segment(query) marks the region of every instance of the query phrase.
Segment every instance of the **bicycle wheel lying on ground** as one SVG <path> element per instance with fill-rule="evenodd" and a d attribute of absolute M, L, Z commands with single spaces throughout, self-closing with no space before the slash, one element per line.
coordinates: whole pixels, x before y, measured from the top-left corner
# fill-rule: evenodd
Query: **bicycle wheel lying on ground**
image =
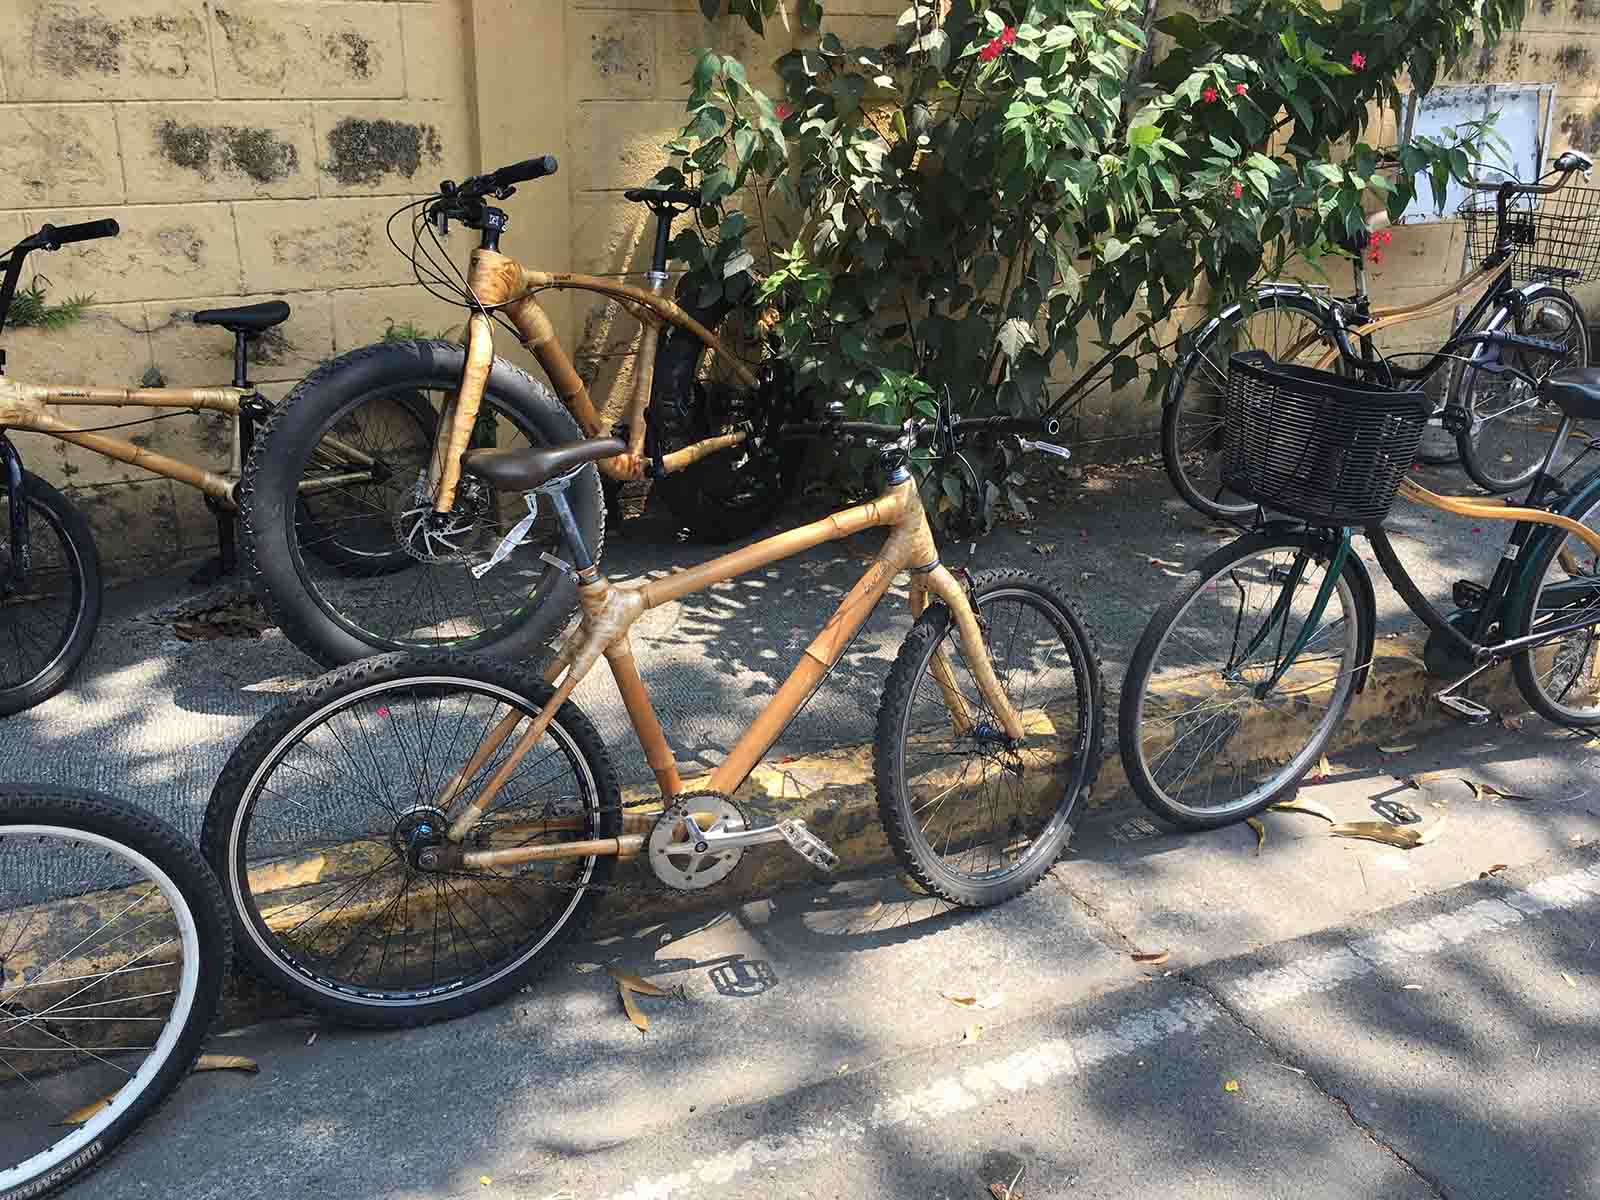
<path fill-rule="evenodd" d="M 25 574 L 15 577 L 21 566 L 12 557 L 11 524 L 15 507 L 8 480 L 0 471 L 0 717 L 35 707 L 61 690 L 89 652 L 96 630 L 103 595 L 98 555 L 89 527 L 80 512 L 56 489 L 31 474 L 23 473 L 29 562 Z"/>
<path fill-rule="evenodd" d="M 1266 688 L 1302 630 L 1327 571 L 1327 559 L 1305 536 L 1253 534 L 1240 538 L 1202 563 L 1152 618 L 1136 648 L 1122 687 L 1118 737 L 1125 771 L 1144 804 L 1165 820 L 1189 829 L 1208 829 L 1245 819 L 1291 792 L 1328 745 L 1353 697 L 1360 652 L 1371 617 L 1361 602 L 1365 592 L 1355 563 L 1345 562 L 1319 626 L 1283 676 Z"/>
<path fill-rule="evenodd" d="M 374 345 L 339 356 L 308 376 L 277 409 L 258 436 L 241 484 L 245 557 L 274 618 L 292 642 L 327 667 L 383 652 L 449 648 L 521 657 L 551 639 L 577 603 L 574 583 L 540 555 L 562 553 L 552 510 L 545 504 L 519 547 L 480 579 L 473 574 L 528 511 L 520 495 L 496 493 L 479 479 L 463 477 L 448 521 L 432 524 L 427 474 L 440 416 L 460 381 L 465 351 L 441 340 Z M 510 448 L 563 445 L 582 438 L 578 426 L 550 391 L 510 364 L 494 360 L 471 445 Z M 596 472 L 591 468 L 567 490 L 574 514 L 596 560 L 603 546 L 603 504 Z"/>
<path fill-rule="evenodd" d="M 972 592 L 996 673 L 1029 735 L 1022 746 L 1012 749 L 964 660 L 948 608 L 936 601 L 923 613 L 904 642 L 886 682 L 877 720 L 875 763 L 880 816 L 891 843 L 906 870 L 928 891 L 961 906 L 984 906 L 1003 902 L 1029 889 L 1064 851 L 1082 802 L 1099 768 L 1103 731 L 1102 682 L 1094 643 L 1068 602 L 1042 580 L 1024 571 L 1007 570 L 976 573 Z"/>
<path fill-rule="evenodd" d="M 218 885 L 197 853 L 179 833 L 149 813 L 86 791 L 10 784 L 0 788 L 0 1010 L 7 1027 L 0 1039 L 0 1199 L 44 1196 L 95 1168 L 163 1103 L 192 1068 L 216 1014 L 229 964 L 231 930 Z"/>
<path fill-rule="evenodd" d="M 460 794 L 474 795 L 513 753 L 522 733 L 513 734 L 474 764 L 475 752 L 506 719 L 531 718 L 552 693 L 535 675 L 506 663 L 456 654 L 373 658 L 330 673 L 261 720 L 232 754 L 208 805 L 202 840 L 234 915 L 242 958 L 260 977 L 305 1005 L 351 1025 L 403 1027 L 460 1016 L 488 1005 L 530 981 L 556 948 L 579 931 L 615 860 L 602 854 L 496 869 L 423 872 L 417 854 L 443 840 L 452 783 L 462 773 Z M 619 790 L 605 749 L 589 720 L 569 702 L 516 767 L 463 846 L 470 850 L 615 837 L 621 831 Z"/>

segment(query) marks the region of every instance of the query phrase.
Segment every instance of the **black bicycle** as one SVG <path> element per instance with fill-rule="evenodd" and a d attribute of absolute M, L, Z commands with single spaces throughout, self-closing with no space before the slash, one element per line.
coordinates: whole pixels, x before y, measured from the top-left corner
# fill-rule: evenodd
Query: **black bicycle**
<path fill-rule="evenodd" d="M 1175 488 L 1196 510 L 1215 519 L 1237 522 L 1251 517 L 1256 503 L 1227 489 L 1221 478 L 1224 411 L 1232 355 L 1262 349 L 1278 362 L 1351 372 L 1359 360 L 1372 364 L 1367 377 L 1384 386 L 1423 390 L 1442 399 L 1432 414 L 1454 438 L 1462 465 L 1474 482 L 1490 492 L 1507 493 L 1529 484 L 1539 469 L 1550 427 L 1560 419 L 1536 383 L 1560 369 L 1588 366 L 1591 352 L 1584 312 L 1567 287 L 1600 278 L 1600 189 L 1569 186 L 1573 174 L 1592 170 L 1590 156 L 1570 150 L 1554 161 L 1554 183 L 1478 183 L 1460 211 L 1478 267 L 1443 292 L 1413 305 L 1374 308 L 1368 296 L 1364 257 L 1387 221 L 1381 217 L 1344 244 L 1353 257 L 1354 294 L 1344 298 L 1324 296 L 1302 284 L 1273 281 L 1194 332 L 1170 384 L 1163 408 L 1162 443 L 1165 466 Z M 1403 367 L 1379 353 L 1373 338 L 1388 329 L 1447 311 L 1476 294 L 1480 293 L 1449 339 L 1419 366 Z M 1506 333 L 1536 340 L 1539 350 L 1471 337 L 1483 333 Z M 1360 351 L 1349 356 L 1338 349 L 1341 336 L 1354 337 Z M 1508 374 L 1495 368 L 1507 361 L 1519 369 Z"/>

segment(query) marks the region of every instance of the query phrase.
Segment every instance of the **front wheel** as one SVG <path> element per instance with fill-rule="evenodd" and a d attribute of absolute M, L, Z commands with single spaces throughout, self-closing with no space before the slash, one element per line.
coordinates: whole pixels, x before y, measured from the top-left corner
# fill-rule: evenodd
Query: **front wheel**
<path fill-rule="evenodd" d="M 1196 335 L 1193 344 L 1176 369 L 1163 407 L 1161 437 L 1164 464 L 1173 486 L 1192 507 L 1211 519 L 1239 523 L 1256 511 L 1256 504 L 1224 489 L 1221 479 L 1224 409 L 1232 354 L 1264 349 L 1280 364 L 1310 365 L 1338 347 L 1324 306 L 1304 294 L 1271 292 L 1228 309 Z"/>
<path fill-rule="evenodd" d="M 1363 607 L 1364 590 L 1355 562 L 1345 562 L 1318 625 L 1293 660 L 1287 657 L 1307 621 L 1330 564 L 1328 547 L 1303 537 L 1248 534 L 1203 562 L 1151 619 L 1133 655 L 1122 689 L 1119 717 L 1120 756 L 1130 782 L 1145 805 L 1162 818 L 1185 829 L 1210 829 L 1245 819 L 1291 792 L 1329 744 L 1350 703 L 1372 616 Z"/>
<path fill-rule="evenodd" d="M 96 630 L 102 600 L 102 583 L 96 546 L 85 518 L 58 490 L 27 472 L 22 473 L 23 501 L 14 496 L 4 475 L 0 473 L 0 716 L 12 715 L 39 704 L 61 690 L 89 652 Z M 13 521 L 19 516 L 26 535 L 27 564 L 20 563 L 11 536 Z"/>
<path fill-rule="evenodd" d="M 560 533 L 548 503 L 513 553 L 480 577 L 474 574 L 528 510 L 521 496 L 498 493 L 480 480 L 464 476 L 446 521 L 433 522 L 429 466 L 447 407 L 462 378 L 465 350 L 442 340 L 382 344 L 351 351 L 320 367 L 289 394 L 259 433 L 240 486 L 244 558 L 271 613 L 290 641 L 327 667 L 386 652 L 450 649 L 518 657 L 533 653 L 559 630 L 576 603 L 576 588 L 565 572 L 540 556 L 562 554 Z M 470 444 L 508 449 L 559 446 L 582 438 L 576 422 L 547 388 L 507 362 L 495 359 Z M 568 488 L 568 499 L 591 554 L 600 558 L 605 518 L 597 473 L 590 467 Z"/>
<path fill-rule="evenodd" d="M 619 789 L 601 738 L 574 703 L 563 704 L 537 743 L 518 754 L 528 722 L 553 695 L 550 686 L 514 666 L 481 657 L 437 655 L 376 657 L 332 672 L 258 722 L 230 758 L 208 804 L 201 840 L 233 913 L 242 959 L 259 977 L 310 1008 L 353 1026 L 405 1027 L 456 1017 L 487 1006 L 528 982 L 579 929 L 611 873 L 614 858 L 599 852 L 514 864 L 429 868 L 422 854 L 442 846 L 452 816 L 504 766 L 509 774 L 461 845 L 468 852 L 613 839 L 621 830 Z"/>
<path fill-rule="evenodd" d="M 1563 414 L 1545 399 L 1541 389 L 1509 374 L 1497 374 L 1486 368 L 1504 361 L 1541 381 L 1557 370 L 1589 365 L 1588 333 L 1582 309 L 1571 295 L 1556 287 L 1541 285 L 1524 290 L 1513 304 L 1494 313 L 1486 324 L 1483 332 L 1509 333 L 1553 342 L 1561 349 L 1549 354 L 1488 344 L 1476 344 L 1467 360 L 1458 364 L 1453 395 L 1472 420 L 1456 435 L 1463 468 L 1477 485 L 1496 494 L 1510 492 L 1531 483 L 1549 449 L 1551 437 Z"/>
<path fill-rule="evenodd" d="M 919 618 L 903 644 L 887 680 L 877 719 L 875 766 L 880 817 L 900 863 L 927 891 L 962 906 L 989 906 L 1009 899 L 1031 888 L 1066 849 L 1081 804 L 1098 772 L 1103 738 L 1103 685 L 1093 640 L 1067 600 L 1038 577 L 1010 569 L 976 574 L 971 594 L 998 680 L 1022 718 L 1026 735 L 1021 745 L 1011 746 L 967 665 L 948 607 L 935 601 Z"/>
<path fill-rule="evenodd" d="M 189 842 L 163 821 L 137 808 L 77 789 L 12 785 L 0 791 L 0 1008 L 6 1023 L 5 1048 L 0 1051 L 0 1200 L 33 1199 L 53 1192 L 97 1167 L 172 1094 L 191 1070 L 219 1009 L 230 958 L 230 927 L 217 883 Z"/>

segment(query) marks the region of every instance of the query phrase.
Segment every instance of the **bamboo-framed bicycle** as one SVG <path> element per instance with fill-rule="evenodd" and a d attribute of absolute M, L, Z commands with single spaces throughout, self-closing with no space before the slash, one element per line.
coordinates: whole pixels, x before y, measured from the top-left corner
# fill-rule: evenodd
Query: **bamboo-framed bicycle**
<path fill-rule="evenodd" d="M 660 887 L 698 891 L 727 879 L 749 846 L 782 841 L 822 868 L 835 856 L 800 821 L 759 822 L 732 795 L 838 661 L 898 574 L 908 572 L 915 623 L 888 675 L 877 717 L 875 760 L 879 815 L 903 865 L 929 891 L 961 905 L 997 904 L 1031 887 L 1060 855 L 1098 766 L 1103 725 L 1102 684 L 1093 644 L 1066 598 L 1024 571 L 996 571 L 962 582 L 942 564 L 907 462 L 920 442 L 949 457 L 967 437 L 1039 431 L 1041 422 L 1002 418 L 959 422 L 944 414 L 938 422 L 798 424 L 793 435 L 865 439 L 880 445 L 887 483 L 875 500 L 639 585 L 614 586 L 600 574 L 568 498 L 589 464 L 628 452 L 621 439 L 591 439 L 545 451 L 473 451 L 463 458 L 467 475 L 550 505 L 569 556 L 557 565 L 578 579 L 582 616 L 542 675 L 488 657 L 436 654 L 377 658 L 336 670 L 259 722 L 231 757 L 208 806 L 202 841 L 231 901 L 244 955 L 258 973 L 308 1005 L 350 1023 L 404 1026 L 463 1014 L 526 984 L 553 947 L 572 935 L 618 860 L 643 855 Z M 759 716 L 706 779 L 684 783 L 629 647 L 629 628 L 643 612 L 820 545 L 880 526 L 885 543 Z M 624 811 L 608 750 L 570 696 L 604 657 L 660 791 L 661 803 Z"/>
<path fill-rule="evenodd" d="M 1588 366 L 1591 351 L 1584 312 L 1567 287 L 1600 277 L 1600 190 L 1569 186 L 1574 173 L 1591 171 L 1592 158 L 1571 149 L 1554 160 L 1558 181 L 1476 183 L 1462 213 L 1477 266 L 1441 292 L 1414 303 L 1373 306 L 1368 293 L 1364 257 L 1389 222 L 1381 213 L 1343 247 L 1352 255 L 1354 293 L 1332 298 L 1296 282 L 1270 282 L 1193 332 L 1163 401 L 1162 454 L 1172 484 L 1191 506 L 1213 519 L 1248 519 L 1256 506 L 1221 487 L 1222 409 L 1231 355 L 1248 350 L 1263 350 L 1279 363 L 1298 363 L 1320 369 L 1343 369 L 1336 339 L 1342 333 L 1354 338 L 1381 378 L 1406 387 L 1432 387 L 1441 402 L 1435 415 L 1455 438 L 1460 461 L 1474 482 L 1488 491 L 1509 492 L 1527 485 L 1539 468 L 1549 429 L 1560 417 L 1518 378 L 1492 370 L 1503 350 L 1499 343 L 1462 341 L 1476 332 L 1507 332 L 1553 344 L 1546 351 L 1515 350 L 1536 380 L 1559 369 Z M 1468 309 L 1449 338 L 1414 367 L 1378 355 L 1374 339 L 1394 329 L 1463 307 Z"/>
<path fill-rule="evenodd" d="M 1322 754 L 1370 671 L 1377 611 L 1372 581 L 1351 545 L 1352 532 L 1364 532 L 1386 577 L 1430 633 L 1424 656 L 1429 671 L 1450 680 L 1433 698 L 1454 716 L 1476 724 L 1492 713 L 1462 689 L 1489 668 L 1507 662 L 1528 705 L 1553 722 L 1589 730 L 1600 725 L 1600 468 L 1579 470 L 1600 448 L 1599 439 L 1562 461 L 1576 422 L 1600 419 L 1600 368 L 1581 368 L 1537 378 L 1514 362 L 1518 352 L 1541 352 L 1537 339 L 1490 331 L 1465 337 L 1466 346 L 1496 348 L 1495 372 L 1515 375 L 1561 415 L 1523 503 L 1440 495 L 1405 477 L 1433 407 L 1423 395 L 1276 362 L 1262 351 L 1239 354 L 1230 363 L 1224 474 L 1231 489 L 1275 515 L 1200 562 L 1151 620 L 1135 650 L 1122 691 L 1119 726 L 1122 761 L 1136 791 L 1151 810 L 1181 827 L 1205 829 L 1244 819 L 1291 793 Z M 1395 552 L 1382 523 L 1396 495 L 1475 522 L 1513 523 L 1491 579 L 1458 581 L 1452 590 L 1453 611 L 1443 614 L 1420 592 Z M 1341 335 L 1340 353 L 1356 356 Z"/>
<path fill-rule="evenodd" d="M 41 433 L 198 489 L 218 518 L 219 555 L 203 574 L 202 583 L 234 569 L 238 480 L 93 429 L 78 428 L 53 411 L 74 406 L 135 407 L 218 412 L 238 420 L 241 452 L 248 456 L 256 423 L 272 410 L 247 377 L 248 343 L 288 318 L 290 307 L 281 300 L 193 313 L 194 323 L 222 328 L 234 336 L 234 378 L 231 386 L 198 388 L 114 388 L 79 385 L 43 385 L 6 377 L 0 350 L 0 716 L 35 706 L 62 688 L 90 649 L 98 618 L 102 589 L 98 555 L 88 524 L 69 500 L 50 484 L 28 472 L 8 432 Z M 119 234 L 118 222 L 108 219 L 58 227 L 46 224 L 5 252 L 0 280 L 0 327 L 3 331 L 28 254 Z M 330 437 L 321 451 L 335 467 L 301 487 L 300 519 L 313 520 L 316 493 L 373 477 L 373 460 L 354 447 Z"/>
<path fill-rule="evenodd" d="M 547 514 L 528 523 L 520 505 L 461 472 L 462 457 L 472 448 L 548 448 L 586 437 L 621 435 L 627 449 L 598 467 L 613 492 L 625 481 L 650 477 L 680 523 L 705 540 L 728 541 L 751 534 L 770 520 L 793 491 L 802 450 L 776 437 L 777 427 L 805 414 L 784 362 L 767 353 L 759 330 L 748 331 L 756 343 L 731 343 L 724 320 L 732 309 L 722 294 L 704 306 L 666 296 L 672 219 L 700 204 L 697 192 L 635 189 L 624 194 L 656 214 L 653 257 L 645 288 L 612 278 L 529 269 L 500 251 L 508 215 L 491 202 L 557 170 L 554 158 L 542 156 L 454 184 L 395 213 L 411 217 L 409 256 L 425 288 L 469 313 L 460 339 L 392 343 L 354 350 L 324 365 L 292 392 L 262 432 L 244 475 L 251 533 L 245 548 L 279 625 L 303 650 L 330 666 L 375 652 L 445 647 L 518 656 L 549 640 L 573 610 L 575 590 L 542 556 L 559 551 L 560 533 Z M 597 407 L 537 297 L 545 290 L 581 292 L 613 303 L 643 328 L 631 390 L 618 387 Z M 341 465 L 321 452 L 330 435 L 364 448 L 387 467 L 383 480 L 340 488 L 341 513 L 308 530 L 288 502 L 297 487 L 339 477 Z M 598 557 L 603 543 L 603 495 L 591 473 L 571 489 L 571 508 L 588 545 Z M 513 332 L 539 363 L 556 393 L 493 353 L 496 322 Z M 454 223 L 479 233 L 467 272 L 453 265 L 439 238 Z M 370 546 L 366 563 L 327 563 L 317 539 L 336 537 Z M 491 577 L 480 570 L 514 526 L 522 532 L 516 548 Z M 437 415 L 426 428 L 393 418 L 397 398 Z M 722 291 L 754 290 L 747 273 L 736 272 Z"/>

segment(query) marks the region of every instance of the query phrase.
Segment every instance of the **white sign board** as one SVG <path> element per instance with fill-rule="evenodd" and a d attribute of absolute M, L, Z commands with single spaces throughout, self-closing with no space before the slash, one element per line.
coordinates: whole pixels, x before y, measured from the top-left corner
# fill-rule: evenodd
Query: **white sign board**
<path fill-rule="evenodd" d="M 1412 118 L 1411 134 L 1427 136 L 1449 142 L 1451 128 L 1497 112 L 1493 133 L 1506 144 L 1499 148 L 1500 158 L 1475 166 L 1475 174 L 1486 181 L 1535 180 L 1542 172 L 1543 142 L 1554 100 L 1555 84 L 1439 86 L 1422 98 Z M 1443 214 L 1436 212 L 1431 182 L 1419 178 L 1417 195 L 1402 217 L 1410 223 L 1451 219 L 1468 192 L 1453 180 L 1448 189 Z"/>

